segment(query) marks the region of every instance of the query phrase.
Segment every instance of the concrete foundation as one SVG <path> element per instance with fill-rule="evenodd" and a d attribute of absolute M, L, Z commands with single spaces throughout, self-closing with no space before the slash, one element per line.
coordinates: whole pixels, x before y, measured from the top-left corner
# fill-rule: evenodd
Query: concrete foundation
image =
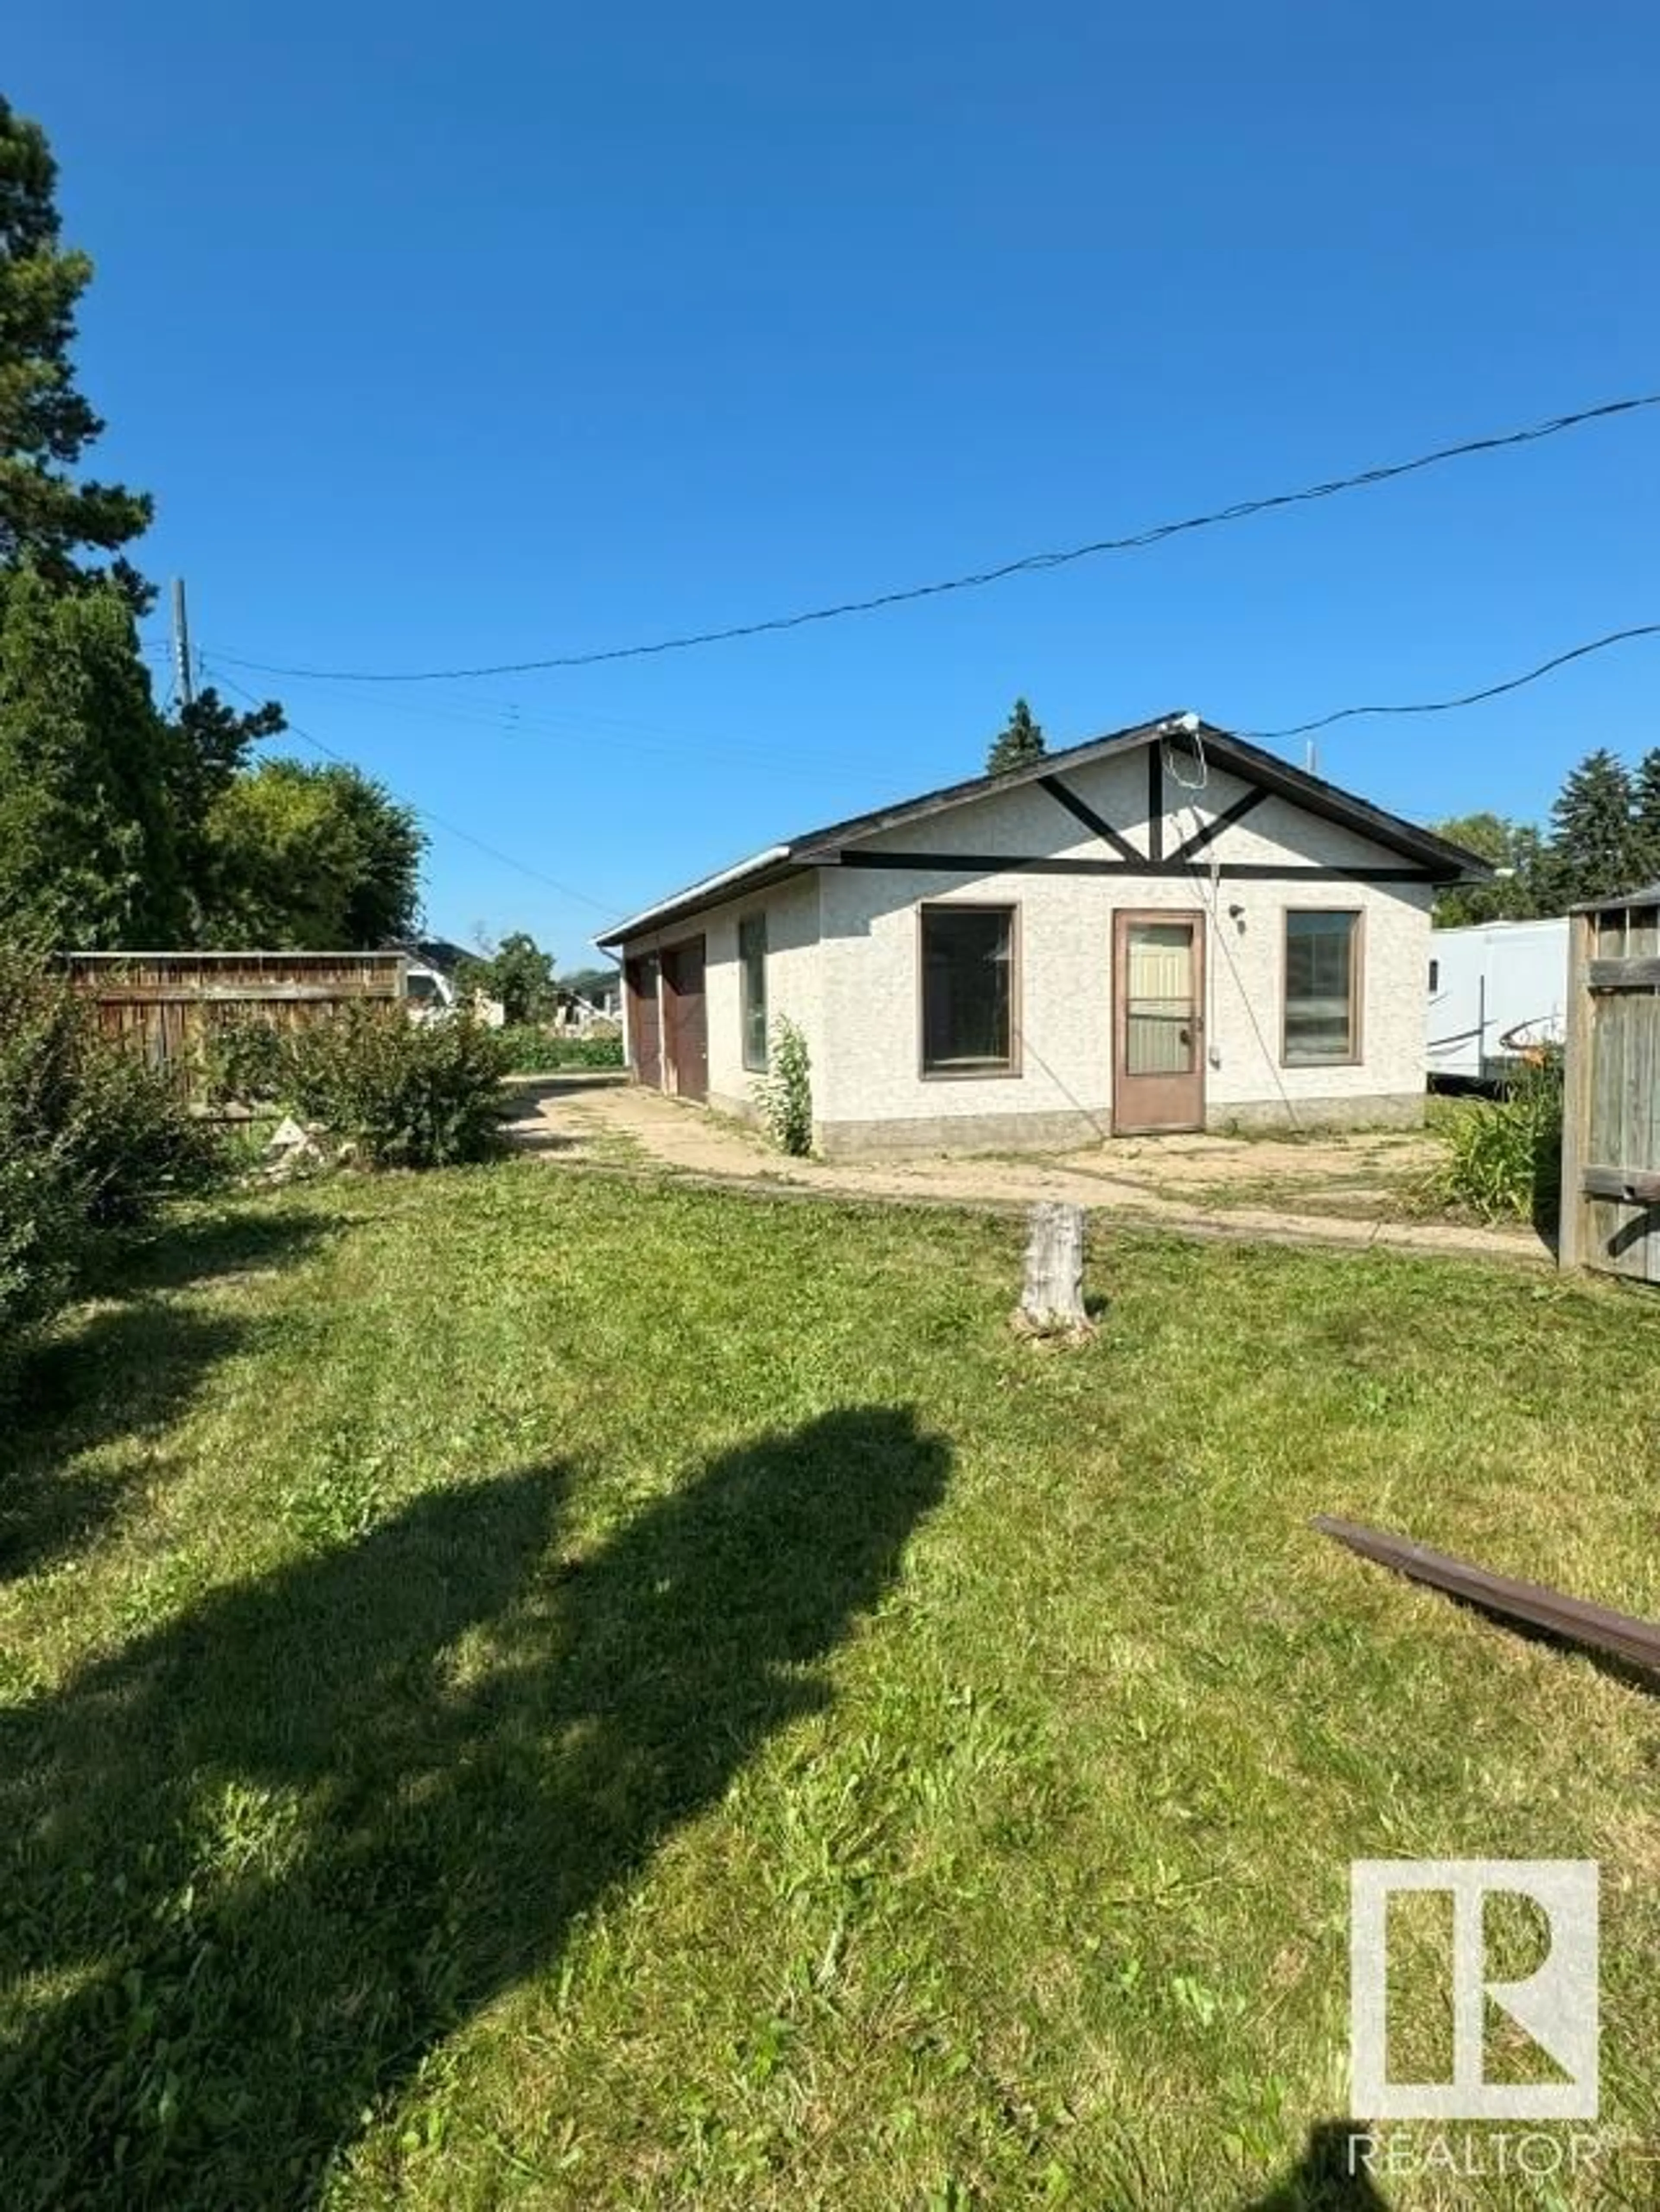
<path fill-rule="evenodd" d="M 980 1153 L 1064 1153 L 1111 1142 L 1110 1109 L 1104 1108 L 1098 1115 L 1082 1111 L 989 1114 L 815 1123 L 815 1149 L 827 1159 L 849 1159 Z M 1211 1133 L 1268 1133 L 1304 1128 L 1405 1128 L 1420 1126 L 1425 1112 L 1421 1093 L 1297 1100 L 1294 1118 L 1282 1102 L 1261 1102 L 1213 1107 L 1207 1115 L 1206 1127 Z"/>
<path fill-rule="evenodd" d="M 1412 1128 L 1423 1125 L 1426 1094 L 1422 1090 L 1411 1092 L 1294 1100 L 1291 1108 L 1279 1099 L 1213 1106 L 1207 1114 L 1206 1128 L 1218 1133 L 1267 1133 L 1306 1128 L 1335 1129 Z"/>

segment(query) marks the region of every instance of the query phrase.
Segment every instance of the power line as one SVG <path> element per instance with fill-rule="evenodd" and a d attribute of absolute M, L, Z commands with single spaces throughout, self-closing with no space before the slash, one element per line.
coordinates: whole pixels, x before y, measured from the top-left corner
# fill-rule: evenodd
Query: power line
<path fill-rule="evenodd" d="M 1439 714 L 1472 706 L 1522 689 L 1573 662 L 1630 641 L 1660 635 L 1660 622 L 1616 631 L 1568 649 L 1523 673 L 1465 694 L 1429 702 L 1348 706 L 1308 721 L 1271 731 L 1241 732 L 1237 734 L 1261 742 L 1273 742 L 1311 734 L 1352 718 L 1371 716 L 1397 716 Z"/>
<path fill-rule="evenodd" d="M 845 747 L 820 748 L 795 744 L 782 756 L 776 741 L 737 736 L 712 738 L 697 733 L 568 708 L 522 707 L 519 702 L 460 690 L 453 697 L 428 690 L 420 702 L 400 702 L 400 719 L 412 723 L 444 722 L 492 733 L 504 739 L 536 737 L 607 745 L 751 768 L 764 765 L 775 779 L 803 766 L 813 775 L 842 763 Z"/>
<path fill-rule="evenodd" d="M 417 816 L 502 864 L 557 892 L 612 919 L 622 910 L 616 902 L 602 902 L 556 878 L 497 848 L 404 795 L 392 791 L 392 796 Z M 357 764 L 296 723 L 285 719 L 285 731 L 339 765 L 355 769 Z M 264 704 L 253 693 L 220 670 L 217 680 L 253 706 Z"/>
<path fill-rule="evenodd" d="M 619 647 L 470 667 L 407 671 L 323 670 L 271 664 L 219 652 L 220 661 L 268 675 L 296 679 L 372 684 L 458 681 L 567 669 L 647 658 L 788 630 L 993 585 L 1020 574 L 1046 571 L 1097 556 L 1145 549 L 1171 538 L 1397 479 L 1459 459 L 1538 442 L 1592 422 L 1609 419 L 1660 405 L 1660 392 L 1604 402 L 1523 428 L 1454 443 L 1403 461 L 1383 465 L 1288 492 L 1243 500 L 1207 513 L 1155 526 L 1131 535 L 1104 538 L 1062 550 L 1031 554 L 966 574 L 759 621 Z"/>

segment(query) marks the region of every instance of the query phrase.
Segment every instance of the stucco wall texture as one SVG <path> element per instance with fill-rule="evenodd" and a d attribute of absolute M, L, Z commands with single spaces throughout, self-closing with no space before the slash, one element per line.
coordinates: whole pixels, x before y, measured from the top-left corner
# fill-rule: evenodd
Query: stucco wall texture
<path fill-rule="evenodd" d="M 1423 1022 L 1432 887 L 1426 884 L 1216 878 L 1208 863 L 1368 868 L 1402 865 L 1399 854 L 1271 796 L 1207 847 L 1200 878 L 829 866 L 751 899 L 739 898 L 665 934 L 664 942 L 701 931 L 706 940 L 710 1097 L 714 1104 L 746 1111 L 755 1077 L 742 1067 L 736 930 L 740 915 L 763 908 L 768 916 L 769 1015 L 789 1014 L 808 1037 L 818 1141 L 826 1152 L 1060 1146 L 1105 1138 L 1112 1128 L 1112 915 L 1127 908 L 1201 913 L 1206 937 L 1206 1118 L 1210 1126 L 1418 1120 L 1424 1093 Z M 929 1079 L 920 1070 L 920 905 L 952 900 L 1016 907 L 1020 1055 L 1016 1074 Z M 1298 906 L 1361 912 L 1359 1058 L 1351 1066 L 1281 1065 L 1285 912 Z M 1110 859 L 1110 848 L 1040 787 L 1027 784 L 879 835 L 866 843 L 875 853 Z M 1141 850 L 1146 849 L 1148 776 L 1143 752 L 1065 771 L 1067 786 Z M 1183 760 L 1189 788 L 1165 775 L 1164 854 L 1244 793 L 1244 784 L 1216 769 L 1203 779 Z"/>

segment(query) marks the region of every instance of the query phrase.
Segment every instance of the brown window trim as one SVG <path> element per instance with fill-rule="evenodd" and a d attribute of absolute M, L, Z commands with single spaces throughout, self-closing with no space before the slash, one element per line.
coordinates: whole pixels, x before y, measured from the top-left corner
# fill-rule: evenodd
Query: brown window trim
<path fill-rule="evenodd" d="M 1020 1079 L 1023 1074 L 1023 912 L 1018 901 L 950 898 L 920 901 L 915 909 L 917 1063 L 919 1079 L 926 1082 L 1000 1081 Z M 993 913 L 1010 917 L 1009 1059 L 1006 1061 L 989 1061 L 975 1065 L 935 1068 L 927 1066 L 926 992 L 926 915 L 941 910 Z"/>
<path fill-rule="evenodd" d="M 1366 909 L 1337 904 L 1299 905 L 1280 908 L 1280 1066 L 1285 1070 L 1359 1066 L 1365 1064 L 1365 1002 Z M 1329 1058 L 1290 1060 L 1286 1055 L 1286 1019 L 1289 1007 L 1288 972 L 1289 916 L 1298 913 L 1353 915 L 1355 925 L 1350 934 L 1350 1051 L 1345 1055 Z"/>

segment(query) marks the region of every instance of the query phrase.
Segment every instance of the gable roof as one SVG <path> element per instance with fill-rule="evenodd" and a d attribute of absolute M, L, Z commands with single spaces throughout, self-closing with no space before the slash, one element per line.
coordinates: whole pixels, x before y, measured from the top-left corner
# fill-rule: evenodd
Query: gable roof
<path fill-rule="evenodd" d="M 916 823 L 987 795 L 1133 751 L 1156 741 L 1181 743 L 1225 770 L 1405 857 L 1439 880 L 1490 877 L 1493 865 L 1475 854 L 1377 806 L 1216 726 L 1200 720 L 1195 731 L 1173 714 L 1054 752 L 1015 769 L 979 776 L 798 835 L 702 879 L 615 925 L 594 943 L 607 946 L 695 914 L 739 893 L 760 890 L 814 866 L 836 863 L 845 848 L 880 832 Z"/>

